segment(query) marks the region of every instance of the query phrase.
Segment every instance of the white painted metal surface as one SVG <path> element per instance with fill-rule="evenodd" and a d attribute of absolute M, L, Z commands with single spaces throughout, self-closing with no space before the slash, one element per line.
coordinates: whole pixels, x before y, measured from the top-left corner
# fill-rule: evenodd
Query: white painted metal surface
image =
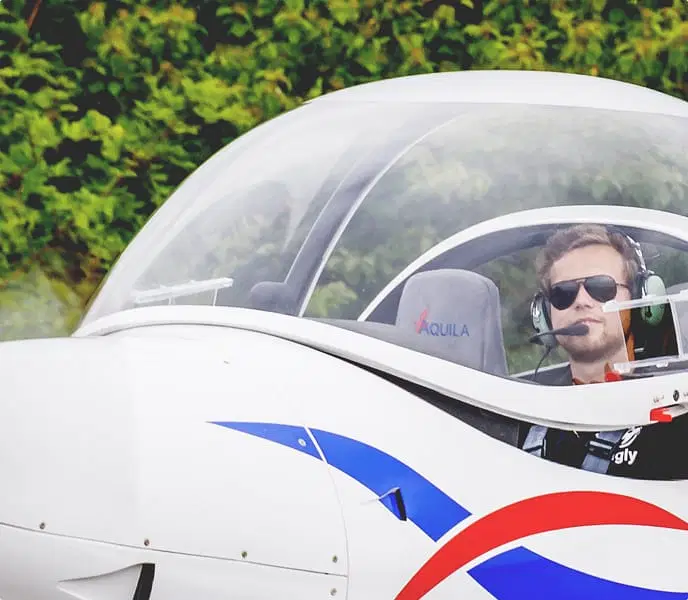
<path fill-rule="evenodd" d="M 1 521 L 30 541 L 23 547 L 2 530 L 0 552 L 16 558 L 28 554 L 37 565 L 48 559 L 42 548 L 61 542 L 61 561 L 21 588 L 22 577 L 13 570 L 0 577 L 0 599 L 13 600 L 12 589 L 32 590 L 38 599 L 57 597 L 47 593 L 60 581 L 116 571 L 155 557 L 157 581 L 153 598 L 181 598 L 199 588 L 213 599 L 229 589 L 242 590 L 242 597 L 266 598 L 277 589 L 302 590 L 304 599 L 350 585 L 348 598 L 393 597 L 444 544 L 483 516 L 511 503 L 549 493 L 582 490 L 628 495 L 647 500 L 686 520 L 688 482 L 642 482 L 591 474 L 543 461 L 495 440 L 377 376 L 332 356 L 277 337 L 206 324 L 139 327 L 97 338 L 27 342 L 3 345 L 0 357 L 7 395 L 22 397 L 27 415 L 41 415 L 33 433 L 23 411 L 4 411 L 0 478 L 12 493 L 0 497 Z M 567 568 L 589 570 L 597 576 L 672 591 L 688 590 L 688 576 L 676 563 L 688 544 L 688 532 L 635 528 L 606 537 L 587 528 L 526 538 L 482 553 L 426 593 L 427 598 L 490 598 L 470 570 L 520 544 Z M 378 496 L 354 471 L 360 467 L 399 483 L 412 503 L 407 480 L 409 469 L 468 513 L 434 540 L 413 520 L 402 521 L 377 500 Z M 214 420 L 305 426 L 330 465 L 296 447 L 207 423 Z M 595 539 L 601 553 L 616 557 L 628 544 L 629 536 L 644 546 L 623 560 L 611 558 L 596 565 L 572 552 Z M 48 377 L 35 383 L 29 396 L 17 385 L 39 366 Z M 364 445 L 404 466 L 400 472 L 358 451 Z M 673 549 L 674 558 L 658 561 L 648 549 L 662 544 Z M 81 549 L 97 557 L 102 549 L 102 563 L 91 557 L 89 567 L 73 567 Z M 325 434 L 346 438 L 353 445 L 340 455 Z M 77 368 L 98 373 L 106 385 L 73 377 Z M 48 387 L 60 403 L 45 401 Z M 116 586 L 131 585 L 121 575 Z"/>
<path fill-rule="evenodd" d="M 272 598 L 302 598 L 306 600 L 347 597 L 347 577 L 274 567 L 240 559 L 227 560 L 120 546 L 0 525 L 0 599 L 7 600 L 127 600 L 133 599 L 132 587 L 143 563 L 155 564 L 154 584 L 148 600 L 181 600 L 193 598 L 208 600 L 224 600 L 233 596 L 253 600 L 266 600 Z"/>
<path fill-rule="evenodd" d="M 0 480 L 12 494 L 0 494 L 0 522 L 28 529 L 117 544 L 237 560 L 244 554 L 257 563 L 303 570 L 341 574 L 346 573 L 346 545 L 341 510 L 324 462 L 212 423 L 218 421 L 276 422 L 302 427 L 304 417 L 298 409 L 303 373 L 291 361 L 273 360 L 268 373 L 256 367 L 271 354 L 278 358 L 306 353 L 306 349 L 256 334 L 233 332 L 224 349 L 189 340 L 129 339 L 80 339 L 18 342 L 0 345 L 0 370 L 6 402 L 0 409 Z M 327 368 L 331 361 L 326 361 L 320 375 L 328 377 Z M 41 378 L 30 376 L 39 368 Z M 25 383 L 32 380 L 29 395 Z"/>
<path fill-rule="evenodd" d="M 361 334 L 316 321 L 260 311 L 222 307 L 201 307 L 180 306 L 141 308 L 105 317 L 77 331 L 77 336 L 102 335 L 148 325 L 203 324 L 256 331 L 309 346 L 427 387 L 453 398 L 508 416 L 521 417 L 536 423 L 555 426 L 565 425 L 582 430 L 616 429 L 630 425 L 651 423 L 649 415 L 651 409 L 672 401 L 674 390 L 679 389 L 681 399 L 688 388 L 685 376 L 680 373 L 642 380 L 616 382 L 613 386 L 605 386 L 603 403 L 588 387 L 571 386 L 558 388 L 555 395 L 548 386 L 538 386 L 485 373 Z"/>

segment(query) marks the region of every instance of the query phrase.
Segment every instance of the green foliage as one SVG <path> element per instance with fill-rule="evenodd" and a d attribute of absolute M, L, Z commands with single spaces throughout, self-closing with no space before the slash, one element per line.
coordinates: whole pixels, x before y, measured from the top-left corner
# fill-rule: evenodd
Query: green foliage
<path fill-rule="evenodd" d="M 0 311 L 31 310 L 36 322 L 53 318 L 53 333 L 62 334 L 72 327 L 86 301 L 132 235 L 195 167 L 243 132 L 320 94 L 368 81 L 411 74 L 462 69 L 544 69 L 584 73 L 626 80 L 688 99 L 688 5 L 684 0 L 635 2 L 624 6 L 600 0 L 582 2 L 515 0 L 263 0 L 232 1 L 116 0 L 77 3 L 72 0 L 4 0 L 0 5 L 0 286 Z M 0 331 L 0 338 L 33 335 L 21 320 Z M 336 288 L 324 290 L 318 303 L 324 311 L 338 292 Z M 44 298 L 46 307 L 59 303 L 62 311 L 42 310 L 36 298 Z M 425 247 L 424 233 L 418 230 L 412 243 Z M 380 270 L 376 257 L 368 257 L 367 270 Z M 394 266 L 396 257 L 379 257 Z M 351 269 L 342 256 L 342 270 Z"/>

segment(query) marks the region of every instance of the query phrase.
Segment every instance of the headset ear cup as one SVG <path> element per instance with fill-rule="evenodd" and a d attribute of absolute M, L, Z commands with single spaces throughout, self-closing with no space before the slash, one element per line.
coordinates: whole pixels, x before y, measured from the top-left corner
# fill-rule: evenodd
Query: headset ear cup
<path fill-rule="evenodd" d="M 645 273 L 640 282 L 640 297 L 644 298 L 648 296 L 662 296 L 666 294 L 666 287 L 661 277 L 649 271 Z M 660 324 L 664 316 L 665 308 L 664 303 L 640 308 L 640 314 L 643 321 L 649 325 L 656 326 Z"/>
<path fill-rule="evenodd" d="M 547 302 L 542 292 L 538 292 L 531 302 L 531 315 L 533 327 L 537 333 L 545 333 L 551 330 L 551 324 Z M 557 344 L 556 336 L 542 336 L 540 339 L 545 346 L 554 348 Z"/>

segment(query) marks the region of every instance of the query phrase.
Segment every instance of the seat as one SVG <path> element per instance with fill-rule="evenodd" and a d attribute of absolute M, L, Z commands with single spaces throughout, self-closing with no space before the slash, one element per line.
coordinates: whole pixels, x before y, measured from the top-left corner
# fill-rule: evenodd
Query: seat
<path fill-rule="evenodd" d="M 396 318 L 396 328 L 418 338 L 419 345 L 438 347 L 437 353 L 450 358 L 454 362 L 485 372 L 508 377 L 508 371 L 502 331 L 500 295 L 497 286 L 488 278 L 470 271 L 454 269 L 440 269 L 416 274 L 407 281 L 402 292 Z"/>
<path fill-rule="evenodd" d="M 407 348 L 499 376 L 508 376 L 508 371 L 501 324 L 501 310 L 499 290 L 491 280 L 470 271 L 447 269 L 419 273 L 409 278 L 402 291 L 395 324 L 337 319 L 318 319 L 325 322 L 371 336 Z M 413 393 L 422 395 L 428 401 L 471 426 L 500 441 L 515 446 L 519 438 L 519 421 L 428 391 L 420 392 L 416 389 Z"/>

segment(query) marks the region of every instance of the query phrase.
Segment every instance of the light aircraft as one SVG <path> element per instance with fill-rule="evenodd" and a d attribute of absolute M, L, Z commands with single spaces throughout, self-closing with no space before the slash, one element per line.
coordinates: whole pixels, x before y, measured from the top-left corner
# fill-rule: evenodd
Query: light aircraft
<path fill-rule="evenodd" d="M 629 444 L 641 427 L 660 433 L 688 411 L 688 294 L 688 102 L 643 87 L 601 78 L 552 72 L 470 71 L 405 77 L 361 85 L 325 95 L 257 127 L 218 152 L 182 183 L 125 250 L 95 295 L 77 329 L 68 337 L 0 343 L 0 600 L 377 599 L 610 599 L 667 600 L 688 598 L 688 480 L 663 475 L 667 463 L 688 461 L 688 451 L 654 458 L 655 475 L 641 479 L 615 474 L 611 468 L 635 460 Z M 603 304 L 609 314 L 660 314 L 672 345 L 669 351 L 652 343 L 653 319 L 645 319 L 645 345 L 612 367 L 617 380 L 597 385 L 550 385 L 568 361 L 553 339 L 536 296 L 535 256 L 555 230 L 584 222 L 615 228 L 635 244 L 648 278 L 633 299 Z M 522 443 L 523 433 L 538 427 L 598 436 L 622 430 L 623 437 L 593 456 L 594 468 L 569 466 L 539 455 Z"/>

